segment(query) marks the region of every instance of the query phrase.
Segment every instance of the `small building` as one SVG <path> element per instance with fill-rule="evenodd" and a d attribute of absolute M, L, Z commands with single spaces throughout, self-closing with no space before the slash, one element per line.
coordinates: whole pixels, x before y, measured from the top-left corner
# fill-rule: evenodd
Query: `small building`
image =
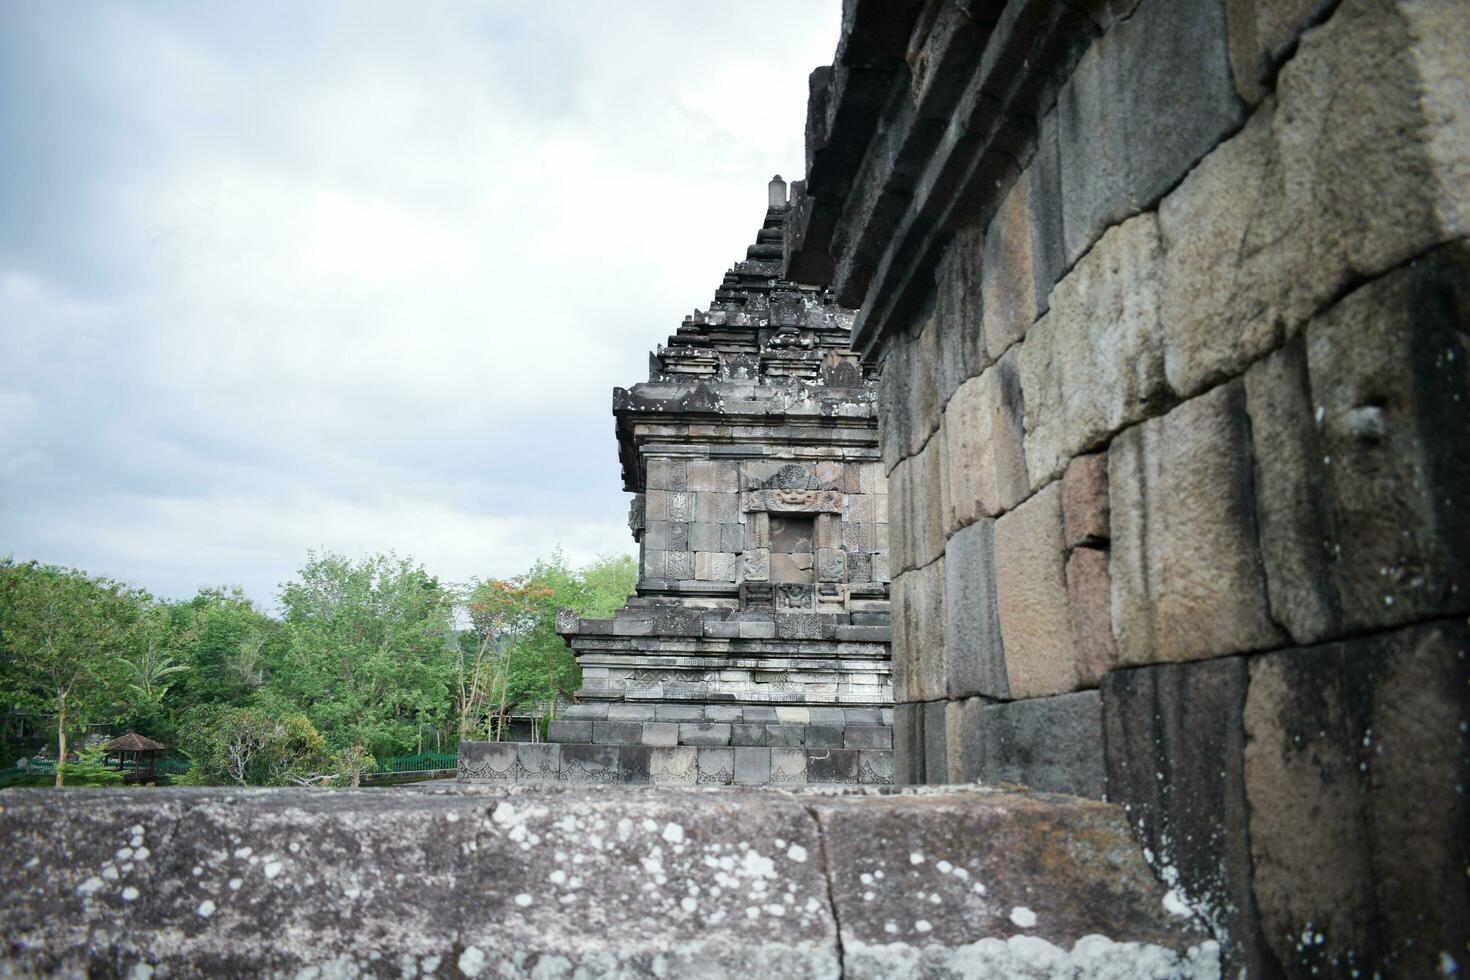
<path fill-rule="evenodd" d="M 156 782 L 158 777 L 158 766 L 168 751 L 167 746 L 134 732 L 130 732 L 105 744 L 105 764 L 123 771 L 125 783 L 143 783 Z"/>

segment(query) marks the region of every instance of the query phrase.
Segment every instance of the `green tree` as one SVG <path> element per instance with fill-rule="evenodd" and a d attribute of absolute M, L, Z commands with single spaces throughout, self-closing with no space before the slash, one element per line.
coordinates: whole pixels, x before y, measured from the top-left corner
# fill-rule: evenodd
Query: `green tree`
<path fill-rule="evenodd" d="M 333 751 L 360 744 L 372 755 L 390 755 L 412 750 L 421 717 L 445 718 L 454 670 L 452 595 L 413 561 L 379 554 L 354 562 L 336 554 L 310 554 L 298 580 L 286 583 L 279 598 L 285 611 L 281 643 L 264 665 L 265 681 L 253 700 L 274 717 L 300 712 L 310 718 Z"/>
<path fill-rule="evenodd" d="M 116 698 L 121 686 L 118 664 L 129 651 L 141 604 L 139 596 L 122 584 L 108 579 L 90 577 L 82 572 L 29 562 L 18 564 L 8 559 L 0 563 L 0 645 L 4 653 L 0 681 L 7 702 L 33 715 L 51 719 L 57 734 L 58 762 L 66 762 L 69 733 L 95 722 L 110 721 L 119 713 Z M 58 764 L 55 785 L 64 785 L 65 766 Z"/>
<path fill-rule="evenodd" d="M 185 715 L 179 731 L 180 745 L 194 763 L 193 780 L 204 784 L 233 783 L 240 785 L 308 785 L 325 782 L 335 777 L 335 762 L 329 757 L 325 741 L 306 716 L 294 713 L 277 719 L 257 708 L 207 704 L 193 707 Z"/>

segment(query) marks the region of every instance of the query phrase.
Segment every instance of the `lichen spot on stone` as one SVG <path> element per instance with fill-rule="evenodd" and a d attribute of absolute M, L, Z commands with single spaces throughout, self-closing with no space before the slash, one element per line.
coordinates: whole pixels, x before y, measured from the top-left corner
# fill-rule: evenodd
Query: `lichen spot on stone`
<path fill-rule="evenodd" d="M 458 965 L 461 972 L 470 977 L 478 976 L 484 970 L 486 963 L 486 956 L 478 947 L 470 946 L 459 956 Z"/>
<path fill-rule="evenodd" d="M 85 896 L 91 895 L 103 888 L 105 884 L 102 878 L 98 876 L 92 876 L 82 883 L 77 889 L 78 894 Z"/>
<path fill-rule="evenodd" d="M 915 930 L 920 933 L 929 933 L 932 929 L 932 924 L 926 920 L 920 919 L 915 922 Z"/>
<path fill-rule="evenodd" d="M 121 893 L 123 900 L 130 902 L 135 901 L 140 895 L 139 891 L 136 887 L 128 886 Z"/>
<path fill-rule="evenodd" d="M 196 911 L 199 916 L 204 918 L 208 918 L 212 916 L 216 910 L 216 905 L 212 900 L 206 899 L 197 907 Z"/>
<path fill-rule="evenodd" d="M 493 821 L 502 826 L 510 826 L 517 822 L 518 814 L 514 806 L 508 802 L 500 802 L 492 814 Z M 469 948 L 475 951 L 483 960 L 483 955 L 474 947 Z"/>
<path fill-rule="evenodd" d="M 668 822 L 664 828 L 661 835 L 663 839 L 671 844 L 678 844 L 683 842 L 684 838 L 684 829 L 680 824 L 672 822 Z"/>
<path fill-rule="evenodd" d="M 1021 928 L 1031 928 L 1035 926 L 1037 921 L 1037 917 L 1035 913 L 1027 907 L 1021 906 L 1013 907 L 1009 915 L 1010 920 L 1017 926 Z"/>
<path fill-rule="evenodd" d="M 269 861 L 264 868 L 264 874 L 268 879 L 272 879 L 278 876 L 283 869 L 282 863 L 278 861 Z"/>
<path fill-rule="evenodd" d="M 787 851 L 787 857 L 792 861 L 798 863 L 804 863 L 807 859 L 807 851 L 804 846 L 797 844 L 792 844 Z"/>
<path fill-rule="evenodd" d="M 459 821 L 459 815 L 452 811 L 446 812 L 446 821 L 452 823 Z"/>
<path fill-rule="evenodd" d="M 250 847 L 246 846 L 235 849 L 234 858 L 242 860 L 247 860 L 252 854 L 254 850 Z"/>
<path fill-rule="evenodd" d="M 916 852 L 910 853 L 910 861 L 912 865 L 918 865 L 924 863 L 925 859 L 922 853 Z"/>
<path fill-rule="evenodd" d="M 521 893 L 515 896 L 514 901 L 517 906 L 522 908 L 530 906 L 532 904 L 533 900 L 531 895 L 527 893 Z"/>
<path fill-rule="evenodd" d="M 237 891 L 243 886 L 243 880 L 237 877 L 229 880 L 228 887 L 233 891 Z"/>

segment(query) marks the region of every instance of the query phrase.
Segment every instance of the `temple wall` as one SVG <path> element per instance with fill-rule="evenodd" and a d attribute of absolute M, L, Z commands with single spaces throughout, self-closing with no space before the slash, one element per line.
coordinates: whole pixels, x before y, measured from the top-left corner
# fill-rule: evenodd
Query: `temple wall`
<path fill-rule="evenodd" d="M 787 235 L 789 269 L 830 271 L 840 303 L 859 309 L 854 345 L 880 364 L 880 436 L 890 493 L 897 781 L 915 783 L 1014 782 L 1121 802 L 1159 867 L 1227 938 L 1227 972 L 1245 966 L 1251 975 L 1427 974 L 1470 959 L 1467 646 L 1470 584 L 1470 16 L 1454 0 L 1295 2 L 1133 0 L 1068 6 L 1011 0 L 990 24 L 939 0 L 926 4 L 848 3 L 836 64 L 813 75 L 806 185 L 798 185 Z"/>

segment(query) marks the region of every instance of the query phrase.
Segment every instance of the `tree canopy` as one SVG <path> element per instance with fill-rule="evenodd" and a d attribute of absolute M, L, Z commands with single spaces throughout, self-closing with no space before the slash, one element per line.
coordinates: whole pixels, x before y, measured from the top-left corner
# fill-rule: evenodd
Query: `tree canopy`
<path fill-rule="evenodd" d="M 555 610 L 564 605 L 585 616 L 609 617 L 634 590 L 638 564 L 629 556 L 604 557 L 581 569 L 571 567 L 559 551 L 511 579 L 485 578 L 462 584 L 445 583 L 411 559 L 379 554 L 352 559 L 331 552 L 309 553 L 297 575 L 280 587 L 278 615 L 266 614 L 237 589 L 205 588 L 186 601 L 162 601 L 120 582 L 32 562 L 0 561 L 0 712 L 9 716 L 0 745 L 4 763 L 35 743 L 34 731 L 50 729 L 52 746 L 65 757 L 78 735 L 137 730 L 174 746 L 194 763 L 195 781 L 246 784 L 318 783 L 334 779 L 353 781 L 377 759 L 420 750 L 426 733 L 451 742 L 463 737 L 499 737 L 509 714 L 519 706 L 542 706 L 550 713 L 581 685 L 576 662 L 555 631 Z"/>

